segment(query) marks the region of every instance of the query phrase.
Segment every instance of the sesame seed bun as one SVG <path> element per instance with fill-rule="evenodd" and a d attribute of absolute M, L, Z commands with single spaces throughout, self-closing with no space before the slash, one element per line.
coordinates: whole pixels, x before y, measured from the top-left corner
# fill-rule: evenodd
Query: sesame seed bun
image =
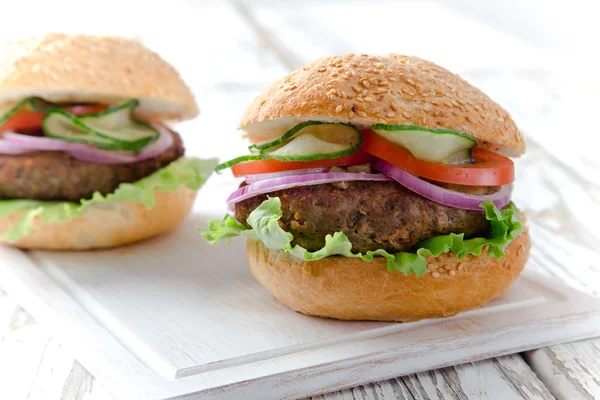
<path fill-rule="evenodd" d="M 446 128 L 469 133 L 477 139 L 480 146 L 508 156 L 520 156 L 526 151 L 523 137 L 508 112 L 475 87 L 457 75 L 431 62 L 414 57 L 392 54 L 385 56 L 349 55 L 322 58 L 295 71 L 286 77 L 276 82 L 260 94 L 247 109 L 239 126 L 253 143 L 279 136 L 299 122 L 307 120 L 318 120 L 356 124 L 361 127 L 368 127 L 376 123 L 414 125 L 432 128 Z"/>
<path fill-rule="evenodd" d="M 525 231 L 514 240 L 505 250 L 505 256 L 500 259 L 488 257 L 485 249 L 481 256 L 469 255 L 459 261 L 452 253 L 442 254 L 438 257 L 427 257 L 427 271 L 421 277 L 388 271 L 385 259 L 377 256 L 372 263 L 357 259 L 335 256 L 316 261 L 304 262 L 282 251 L 272 251 L 261 243 L 249 240 L 247 246 L 251 270 L 256 279 L 281 302 L 293 310 L 309 315 L 347 320 L 412 321 L 428 318 L 446 317 L 481 306 L 504 293 L 524 268 L 530 249 L 529 233 Z"/>
<path fill-rule="evenodd" d="M 136 97 L 141 103 L 136 112 L 139 116 L 151 121 L 191 119 L 198 114 L 198 109 L 192 94 L 175 69 L 158 55 L 135 40 L 116 37 L 105 37 L 81 35 L 50 34 L 43 36 L 8 42 L 0 49 L 0 104 L 12 103 L 30 96 L 38 96 L 50 101 L 61 102 L 86 102 L 112 104 Z"/>
<path fill-rule="evenodd" d="M 27 249 L 60 250 L 83 250 L 115 247 L 135 242 L 158 235 L 172 229 L 181 222 L 189 214 L 196 197 L 196 192 L 182 185 L 177 191 L 155 191 L 156 205 L 148 210 L 143 203 L 131 201 L 92 205 L 86 209 L 82 216 L 74 218 L 67 222 L 59 222 L 45 223 L 38 217 L 34 220 L 33 231 L 17 241 L 10 244 L 16 247 Z M 22 213 L 16 213 L 0 218 L 0 235 L 10 228 L 21 219 Z"/>

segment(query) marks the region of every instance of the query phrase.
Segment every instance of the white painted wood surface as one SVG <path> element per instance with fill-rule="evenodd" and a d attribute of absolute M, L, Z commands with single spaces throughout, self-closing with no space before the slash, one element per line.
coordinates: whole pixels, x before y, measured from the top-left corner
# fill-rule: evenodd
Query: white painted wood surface
<path fill-rule="evenodd" d="M 57 8 L 86 12 L 87 4 L 57 1 L 37 5 L 31 24 L 22 24 L 18 18 L 4 22 L 0 30 L 2 36 L 46 29 L 124 33 L 139 37 L 170 58 L 192 83 L 203 112 L 198 120 L 180 126 L 195 154 L 206 156 L 220 153 L 225 158 L 244 151 L 243 143 L 235 140 L 234 128 L 244 106 L 264 86 L 287 71 L 317 55 L 350 51 L 397 51 L 423 55 L 449 66 L 467 77 L 508 108 L 528 135 L 528 154 L 519 163 L 518 201 L 527 211 L 534 236 L 534 251 L 529 267 L 593 294 L 600 293 L 600 236 L 597 217 L 589 211 L 600 207 L 600 168 L 596 155 L 600 138 L 584 117 L 596 114 L 595 105 L 599 104 L 600 82 L 585 73 L 597 68 L 590 51 L 578 54 L 542 49 L 521 41 L 523 30 L 558 33 L 569 19 L 580 22 L 578 15 L 594 15 L 593 10 L 576 11 L 582 1 L 569 2 L 570 10 L 560 8 L 560 23 L 548 25 L 536 10 L 547 9 L 549 3 L 535 4 L 537 0 L 518 1 L 529 6 L 531 14 L 520 14 L 503 3 L 508 14 L 492 22 L 471 14 L 463 14 L 449 5 L 438 6 L 435 2 L 374 2 L 372 10 L 363 2 L 336 2 L 308 1 L 302 8 L 283 1 L 237 2 L 171 2 L 169 9 L 159 4 L 106 1 L 92 19 L 71 18 L 67 11 L 53 18 L 44 18 Z M 446 369 L 459 379 L 439 378 L 444 370 L 405 377 L 331 394 L 327 398 L 379 399 L 408 398 L 551 398 L 547 389 L 558 399 L 597 398 L 600 385 L 597 357 L 585 357 L 599 341 L 588 341 L 526 353 L 525 358 L 541 379 L 541 383 L 520 356 L 502 357 Z M 53 337 L 53 331 L 34 322 L 11 298 L 0 294 L 0 398 L 107 399 L 112 397 L 73 360 L 72 354 Z M 413 17 L 425 27 L 416 32 L 398 28 L 396 15 L 403 21 L 419 11 L 435 9 L 427 18 Z M 216 148 L 212 142 L 199 139 L 204 132 L 228 135 L 231 140 L 227 149 Z M 11 11 L 18 15 L 34 6 L 29 2 L 11 3 Z M 143 8 L 145 17 L 134 24 L 129 16 Z M 169 35 L 180 36 L 179 46 L 172 46 Z M 561 73 L 576 64 L 578 73 Z M 557 29 L 532 29 L 535 24 Z M 427 25 L 433 15 L 439 23 Z M 545 354 L 558 348 L 556 357 Z M 365 14 L 373 23 L 363 24 Z M 581 23 L 580 31 L 591 25 Z M 446 40 L 429 39 L 436 35 Z"/>
<path fill-rule="evenodd" d="M 199 204 L 192 215 L 174 232 L 141 244 L 113 250 L 89 252 L 24 252 L 5 247 L 0 249 L 0 280 L 8 293 L 16 297 L 36 318 L 55 328 L 57 337 L 69 345 L 79 361 L 119 398 L 159 399 L 200 395 L 207 398 L 295 398 L 394 376 L 585 338 L 600 334 L 600 300 L 536 274 L 523 274 L 503 296 L 482 308 L 451 318 L 402 324 L 367 322 L 346 322 L 304 316 L 287 309 L 261 288 L 248 271 L 243 241 L 237 240 L 229 247 L 211 246 L 200 240 L 194 230 L 208 216 L 199 209 L 219 207 L 213 194 L 220 186 L 208 184 L 199 192 Z"/>

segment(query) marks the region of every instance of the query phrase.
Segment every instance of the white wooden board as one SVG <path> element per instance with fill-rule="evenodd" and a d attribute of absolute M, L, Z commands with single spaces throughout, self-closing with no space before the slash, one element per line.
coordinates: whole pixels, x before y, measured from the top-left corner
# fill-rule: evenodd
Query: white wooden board
<path fill-rule="evenodd" d="M 249 273 L 242 240 L 235 241 L 229 246 L 208 246 L 193 229 L 221 212 L 218 200 L 232 189 L 233 182 L 215 178 L 201 191 L 197 209 L 185 223 L 172 233 L 144 243 L 110 251 L 64 253 L 24 252 L 0 246 L 0 284 L 41 322 L 53 328 L 58 336 L 71 347 L 82 364 L 117 398 L 131 399 L 196 398 L 292 398 L 330 391 L 363 383 L 562 342 L 600 335 L 600 300 L 532 273 L 524 274 L 504 296 L 483 308 L 451 318 L 402 324 L 369 322 L 345 322 L 304 316 L 286 309 L 256 283 Z"/>

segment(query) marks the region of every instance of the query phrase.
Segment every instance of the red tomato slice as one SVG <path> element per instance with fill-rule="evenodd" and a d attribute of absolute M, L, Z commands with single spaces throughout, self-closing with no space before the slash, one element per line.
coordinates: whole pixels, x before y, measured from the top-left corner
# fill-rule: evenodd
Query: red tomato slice
<path fill-rule="evenodd" d="M 500 186 L 515 181 L 514 168 L 514 163 L 508 158 L 480 148 L 473 148 L 472 153 L 475 163 L 464 165 L 448 165 L 430 162 L 417 159 L 410 153 L 369 130 L 362 130 L 364 141 L 362 150 L 384 160 L 416 176 L 442 182 L 471 186 Z"/>
<path fill-rule="evenodd" d="M 35 129 L 41 127 L 43 118 L 46 113 L 42 111 L 21 111 L 14 114 L 5 124 L 0 127 L 0 133 L 11 131 L 16 131 L 26 129 Z M 72 114 L 76 115 L 100 112 L 106 109 L 106 106 L 96 105 L 76 105 L 72 106 L 64 107 L 65 110 Z"/>
<path fill-rule="evenodd" d="M 360 150 L 348 156 L 332 159 L 326 159 L 310 161 L 286 162 L 269 159 L 245 162 L 233 165 L 231 169 L 235 177 L 242 177 L 250 175 L 277 172 L 310 168 L 331 167 L 335 166 L 367 164 L 372 162 L 372 156 Z"/>

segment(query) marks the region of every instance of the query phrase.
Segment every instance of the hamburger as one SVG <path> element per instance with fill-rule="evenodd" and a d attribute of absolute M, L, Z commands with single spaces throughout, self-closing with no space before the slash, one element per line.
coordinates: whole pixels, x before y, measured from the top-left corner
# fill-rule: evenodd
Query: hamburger
<path fill-rule="evenodd" d="M 445 317 L 481 306 L 505 292 L 523 269 L 529 255 L 530 243 L 523 216 L 511 199 L 515 167 L 510 158 L 525 153 L 525 140 L 507 111 L 462 78 L 433 63 L 414 57 L 392 54 L 387 56 L 347 55 L 322 58 L 291 73 L 262 92 L 246 110 L 239 126 L 251 143 L 248 154 L 218 165 L 217 170 L 230 168 L 235 176 L 246 179 L 227 201 L 232 214 L 210 222 L 202 234 L 211 243 L 237 236 L 246 236 L 250 269 L 258 281 L 283 304 L 303 314 L 347 320 L 413 321 L 426 318 Z"/>
<path fill-rule="evenodd" d="M 193 95 L 173 67 L 159 56 L 136 41 L 122 38 L 79 35 L 50 34 L 7 43 L 2 47 L 0 60 L 0 241 L 22 248 L 61 250 L 95 249 L 124 245 L 168 231 L 182 221 L 190 211 L 198 190 L 214 168 L 216 161 L 185 157 L 181 137 L 166 123 L 195 117 L 199 113 Z"/>

